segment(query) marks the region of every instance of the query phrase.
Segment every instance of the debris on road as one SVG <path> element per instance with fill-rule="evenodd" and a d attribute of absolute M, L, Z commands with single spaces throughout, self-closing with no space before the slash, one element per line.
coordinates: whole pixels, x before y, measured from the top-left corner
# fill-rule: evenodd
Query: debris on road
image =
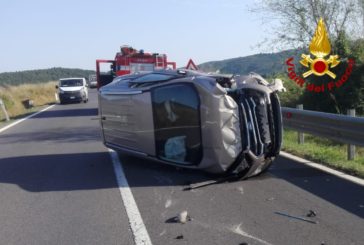
<path fill-rule="evenodd" d="M 169 223 L 179 223 L 184 224 L 188 221 L 191 221 L 192 220 L 190 216 L 189 216 L 187 211 L 182 211 L 179 215 L 168 219 L 164 222 Z"/>
<path fill-rule="evenodd" d="M 178 235 L 175 239 L 179 240 L 184 239 L 184 236 L 182 235 Z"/>
<path fill-rule="evenodd" d="M 247 232 L 244 231 L 241 226 L 243 225 L 241 224 L 239 224 L 231 229 L 231 231 L 246 238 L 248 238 L 260 243 L 260 244 L 267 245 L 272 245 L 272 244 L 264 240 L 247 233 Z M 240 243 L 243 244 L 248 244 L 246 243 Z"/>
<path fill-rule="evenodd" d="M 242 186 L 238 187 L 237 186 L 237 190 L 243 195 L 244 195 L 244 190 Z"/>
<path fill-rule="evenodd" d="M 165 204 L 165 208 L 169 208 L 171 206 L 172 202 L 172 200 L 170 199 L 168 199 Z"/>
<path fill-rule="evenodd" d="M 267 198 L 266 201 L 274 201 L 276 199 L 273 197 L 269 197 L 271 198 Z"/>
<path fill-rule="evenodd" d="M 200 188 L 215 184 L 219 183 L 218 180 L 206 180 L 208 181 L 198 182 L 200 183 L 189 184 L 189 186 L 184 188 L 183 191 L 186 191 Z"/>
<path fill-rule="evenodd" d="M 200 188 L 216 184 L 221 184 L 221 183 L 237 181 L 241 179 L 241 176 L 233 174 L 222 178 L 209 180 L 197 183 L 191 184 L 189 184 L 189 186 L 184 188 L 183 191 L 186 191 Z"/>
<path fill-rule="evenodd" d="M 309 213 L 305 216 L 308 217 L 316 217 L 317 215 L 313 210 L 309 210 Z"/>
<path fill-rule="evenodd" d="M 182 211 L 178 216 L 178 222 L 179 222 L 183 224 L 187 223 L 186 222 L 191 220 L 189 216 L 187 211 Z"/>
<path fill-rule="evenodd" d="M 308 222 L 313 224 L 317 224 L 318 222 L 304 218 L 300 217 L 294 216 L 287 214 L 279 212 L 275 212 L 275 214 L 276 214 L 287 217 L 303 221 Z"/>

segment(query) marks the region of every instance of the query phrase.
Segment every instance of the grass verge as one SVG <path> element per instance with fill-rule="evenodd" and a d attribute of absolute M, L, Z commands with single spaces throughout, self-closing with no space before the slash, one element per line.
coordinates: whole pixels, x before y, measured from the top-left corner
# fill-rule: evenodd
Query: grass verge
<path fill-rule="evenodd" d="M 47 105 L 52 104 L 56 102 L 55 98 L 55 94 L 56 90 L 55 88 L 56 82 L 47 82 L 49 83 L 35 84 L 24 84 L 17 86 L 11 86 L 7 85 L 3 86 L 0 86 L 0 97 L 3 101 L 10 118 L 13 120 L 15 120 L 37 111 L 43 108 Z M 29 99 L 33 101 L 33 107 L 28 109 L 23 105 L 22 101 L 26 100 Z M 0 126 L 4 126 L 10 122 L 4 122 L 5 116 L 0 109 Z"/>
<path fill-rule="evenodd" d="M 329 140 L 307 134 L 305 134 L 305 144 L 298 144 L 297 139 L 297 132 L 292 130 L 284 129 L 283 143 L 282 150 L 315 162 L 331 167 L 335 169 L 340 170 L 349 174 L 364 178 L 364 147 L 356 147 L 356 159 L 351 161 L 347 160 L 347 145 L 339 143 Z"/>

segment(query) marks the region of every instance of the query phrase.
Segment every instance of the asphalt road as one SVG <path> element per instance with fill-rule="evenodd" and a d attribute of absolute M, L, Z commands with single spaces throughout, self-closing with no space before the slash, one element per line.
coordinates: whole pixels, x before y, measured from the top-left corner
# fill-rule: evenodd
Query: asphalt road
<path fill-rule="evenodd" d="M 119 155 L 120 159 L 131 190 L 153 244 L 306 244 L 364 244 L 364 187 L 352 183 L 334 176 L 306 166 L 283 157 L 278 158 L 268 173 L 245 181 L 217 184 L 191 190 L 183 190 L 191 184 L 209 180 L 213 177 L 201 172 L 179 169 L 127 156 Z M 97 116 L 97 103 L 95 90 L 91 90 L 89 103 L 58 105 L 1 133 L 0 140 L 0 244 L 134 244 L 133 236 L 121 196 L 108 150 L 102 145 Z M 192 219 L 185 224 L 175 223 L 175 217 L 185 209 Z M 305 217 L 311 210 L 315 212 L 315 217 Z"/>

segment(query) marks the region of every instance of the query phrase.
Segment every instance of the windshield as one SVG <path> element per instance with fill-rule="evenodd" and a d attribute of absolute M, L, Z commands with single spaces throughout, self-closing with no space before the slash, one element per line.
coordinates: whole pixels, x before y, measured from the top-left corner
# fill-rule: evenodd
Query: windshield
<path fill-rule="evenodd" d="M 61 80 L 60 83 L 60 87 L 72 87 L 81 86 L 83 85 L 82 80 L 83 79 L 70 79 L 68 80 Z"/>

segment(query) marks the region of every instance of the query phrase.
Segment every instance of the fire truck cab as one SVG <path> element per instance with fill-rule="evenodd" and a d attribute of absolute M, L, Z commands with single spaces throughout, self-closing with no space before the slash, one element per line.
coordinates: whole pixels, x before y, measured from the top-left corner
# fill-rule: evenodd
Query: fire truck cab
<path fill-rule="evenodd" d="M 102 60 L 100 59 L 96 60 L 96 72 L 98 87 L 99 88 L 111 82 L 114 77 L 133 73 L 140 72 L 148 71 L 161 70 L 169 68 L 176 69 L 176 63 L 167 61 L 167 57 L 166 54 L 150 53 L 146 53 L 142 50 L 138 51 L 130 46 L 125 45 L 120 47 L 120 52 L 116 53 L 115 60 Z M 106 72 L 101 72 L 100 67 L 102 63 L 110 63 L 110 71 L 105 73 Z"/>

